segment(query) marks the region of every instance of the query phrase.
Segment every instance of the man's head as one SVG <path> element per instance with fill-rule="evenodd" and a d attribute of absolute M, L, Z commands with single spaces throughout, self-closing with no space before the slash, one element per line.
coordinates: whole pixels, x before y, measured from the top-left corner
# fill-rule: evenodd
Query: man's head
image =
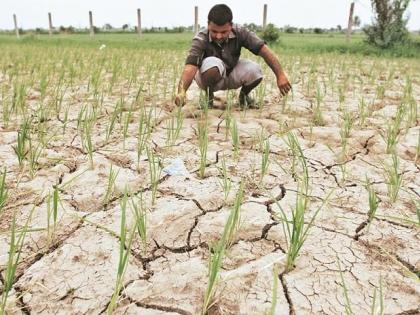
<path fill-rule="evenodd" d="M 226 41 L 232 28 L 232 23 L 233 17 L 231 9 L 227 5 L 223 4 L 218 4 L 211 8 L 208 15 L 208 27 L 209 33 L 212 39 L 213 40 L 219 43 Z"/>

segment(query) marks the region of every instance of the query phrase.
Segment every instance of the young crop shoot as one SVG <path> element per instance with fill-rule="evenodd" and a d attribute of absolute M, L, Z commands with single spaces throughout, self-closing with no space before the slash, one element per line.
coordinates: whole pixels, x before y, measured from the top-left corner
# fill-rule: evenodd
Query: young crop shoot
<path fill-rule="evenodd" d="M 6 169 L 5 167 L 2 173 L 0 173 L 0 215 L 2 211 L 7 202 L 8 196 L 8 190 L 6 186 Z"/>
<path fill-rule="evenodd" d="M 166 136 L 166 146 L 171 147 L 169 146 L 174 146 L 179 137 L 182 128 L 184 117 L 182 109 L 182 107 L 177 107 L 176 111 L 175 109 L 175 114 L 170 115 L 170 116 L 167 120 L 166 131 L 167 135 Z"/>
<path fill-rule="evenodd" d="M 240 144 L 239 135 L 237 127 L 237 123 L 235 118 L 232 118 L 231 125 L 231 129 L 230 131 L 231 135 L 231 139 L 233 148 L 234 156 L 234 157 L 236 161 L 239 157 Z"/>
<path fill-rule="evenodd" d="M 160 161 L 159 157 L 154 154 L 153 150 L 148 147 L 146 147 L 146 151 L 148 160 L 149 172 L 150 180 L 152 195 L 152 205 L 154 205 L 156 200 L 158 184 L 159 184 L 160 177 L 162 168 L 161 169 Z"/>
<path fill-rule="evenodd" d="M 405 112 L 405 107 L 403 106 L 399 106 L 394 120 L 390 119 L 387 123 L 385 134 L 381 134 L 384 139 L 386 143 L 386 153 L 389 154 L 395 152 L 396 146 L 398 142 L 400 133 L 401 123 L 403 119 Z"/>
<path fill-rule="evenodd" d="M 230 180 L 226 165 L 226 160 L 224 155 L 222 155 L 221 160 L 221 166 L 219 169 L 220 174 L 222 178 L 223 179 L 219 179 L 219 182 L 223 190 L 224 194 L 224 201 L 226 202 L 230 192 L 232 184 Z"/>
<path fill-rule="evenodd" d="M 147 213 L 146 208 L 143 201 L 143 194 L 144 193 L 140 192 L 138 202 L 136 202 L 133 197 L 131 201 L 132 208 L 134 212 L 137 223 L 137 231 L 140 238 L 143 249 L 143 254 L 146 255 L 147 249 Z"/>
<path fill-rule="evenodd" d="M 393 154 L 392 155 L 392 164 L 387 164 L 383 167 L 385 167 L 386 178 L 387 182 L 388 194 L 389 197 L 391 202 L 394 203 L 397 199 L 399 191 L 402 185 L 403 179 L 403 174 L 399 172 L 399 164 L 400 162 L 398 157 L 395 153 Z"/>
<path fill-rule="evenodd" d="M 200 178 L 204 178 L 207 161 L 208 139 L 208 124 L 207 119 L 199 119 L 197 123 L 198 137 L 200 156 L 199 176 Z"/>
<path fill-rule="evenodd" d="M 225 253 L 227 249 L 232 243 L 233 237 L 237 230 L 239 225 L 240 209 L 243 199 L 243 183 L 241 182 L 234 205 L 225 224 L 221 239 L 213 244 L 209 245 L 210 252 L 209 271 L 209 276 L 206 292 L 205 290 L 204 301 L 202 311 L 202 315 L 205 315 L 211 306 L 213 301 L 216 287 L 219 281 L 220 275 L 219 275 Z"/>
<path fill-rule="evenodd" d="M 299 160 L 302 170 L 302 175 L 297 177 L 297 191 L 295 204 L 291 210 L 291 219 L 286 215 L 290 212 L 286 212 L 282 207 L 275 197 L 274 199 L 279 211 L 276 215 L 276 219 L 281 222 L 284 236 L 287 246 L 287 256 L 286 260 L 285 273 L 293 270 L 295 266 L 295 262 L 313 224 L 317 215 L 327 202 L 332 192 L 331 191 L 309 220 L 305 220 L 305 214 L 308 208 L 310 200 L 309 193 L 310 189 L 309 184 L 309 177 L 307 163 L 302 150 L 298 141 L 294 134 L 288 133 L 290 146 L 294 147 L 295 153 Z"/>
<path fill-rule="evenodd" d="M 127 228 L 126 223 L 126 214 L 128 195 L 127 189 L 126 187 L 124 195 L 120 203 L 121 211 L 120 238 L 119 260 L 117 272 L 116 282 L 113 294 L 110 302 L 107 309 L 107 314 L 111 315 L 116 307 L 118 299 L 121 289 L 123 285 L 124 276 L 128 265 L 128 262 L 135 233 L 137 224 L 137 221 L 131 229 Z"/>
<path fill-rule="evenodd" d="M 140 160 L 144 150 L 147 146 L 147 144 L 151 134 L 151 129 L 149 128 L 150 124 L 150 120 L 151 116 L 146 113 L 143 109 L 142 112 L 140 116 L 137 134 L 137 169 L 139 169 Z"/>
<path fill-rule="evenodd" d="M 113 194 L 115 189 L 115 183 L 118 176 L 119 170 L 115 171 L 113 168 L 113 165 L 111 165 L 108 177 L 108 181 L 107 188 L 103 201 L 103 204 L 107 204 L 112 197 Z"/>
<path fill-rule="evenodd" d="M 265 137 L 260 139 L 261 162 L 261 166 L 260 183 L 262 183 L 265 175 L 267 174 L 270 162 L 270 143 L 269 138 Z"/>
<path fill-rule="evenodd" d="M 3 285 L 0 303 L 0 314 L 5 314 L 6 312 L 7 301 L 9 293 L 12 288 L 14 282 L 16 271 L 20 261 L 20 257 L 24 243 L 26 235 L 29 229 L 29 225 L 32 219 L 32 215 L 35 208 L 35 205 L 31 210 L 28 217 L 23 227 L 19 229 L 19 233 L 17 230 L 16 221 L 16 213 L 13 214 L 11 229 L 11 234 L 8 253 L 8 257 L 6 263 L 6 268 L 3 274 Z"/>
<path fill-rule="evenodd" d="M 321 105 L 323 101 L 323 96 L 320 88 L 318 84 L 316 92 L 316 103 L 313 109 L 313 122 L 315 126 L 322 126 L 326 123 L 324 123 L 324 119 L 322 113 Z"/>

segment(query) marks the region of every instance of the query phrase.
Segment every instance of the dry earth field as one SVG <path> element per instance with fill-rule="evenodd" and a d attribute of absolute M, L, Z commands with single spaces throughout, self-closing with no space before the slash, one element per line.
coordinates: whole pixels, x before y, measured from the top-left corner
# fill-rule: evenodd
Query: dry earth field
<path fill-rule="evenodd" d="M 188 94 L 188 105 L 178 111 L 171 99 L 185 59 L 185 51 L 164 49 L 127 49 L 115 47 L 34 44 L 29 43 L 2 45 L 0 63 L 0 289 L 2 307 L 6 314 L 201 314 L 208 295 L 208 314 L 418 314 L 420 302 L 419 272 L 420 268 L 420 189 L 419 146 L 420 61 L 415 59 L 396 59 L 334 54 L 283 54 L 280 59 L 292 82 L 293 92 L 286 98 L 280 99 L 273 75 L 263 60 L 245 53 L 243 57 L 255 59 L 264 66 L 265 79 L 255 95 L 260 109 L 239 110 L 236 93 L 218 92 L 215 109 L 200 109 L 200 92 L 194 83 Z M 292 226 L 292 212 L 303 199 L 306 203 L 302 228 L 310 227 L 293 267 L 286 269 L 286 259 L 292 242 L 285 231 Z M 214 287 L 209 294 L 209 263 L 215 256 L 215 242 L 221 239 L 229 216 L 235 208 L 240 215 L 223 252 Z M 180 175 L 168 174 L 168 167 L 180 159 L 188 171 Z M 308 173 L 306 191 L 301 189 L 306 169 Z"/>

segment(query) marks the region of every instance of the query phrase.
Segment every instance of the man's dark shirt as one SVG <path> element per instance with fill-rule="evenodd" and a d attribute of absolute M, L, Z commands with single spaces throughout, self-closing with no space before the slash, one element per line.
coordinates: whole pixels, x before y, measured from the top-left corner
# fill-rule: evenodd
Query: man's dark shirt
<path fill-rule="evenodd" d="M 261 48 L 266 43 L 258 37 L 255 33 L 248 30 L 247 28 L 234 24 L 227 40 L 220 45 L 214 41 L 212 41 L 207 29 L 197 34 L 193 39 L 190 51 L 185 63 L 200 67 L 204 58 L 212 56 L 220 58 L 225 63 L 227 74 L 231 72 L 236 65 L 239 59 L 242 47 L 245 47 L 257 56 Z"/>

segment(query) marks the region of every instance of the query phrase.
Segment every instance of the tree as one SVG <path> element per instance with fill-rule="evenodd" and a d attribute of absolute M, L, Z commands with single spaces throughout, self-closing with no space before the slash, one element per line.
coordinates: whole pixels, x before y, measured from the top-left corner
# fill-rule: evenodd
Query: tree
<path fill-rule="evenodd" d="M 406 43 L 409 39 L 409 33 L 406 26 L 409 19 L 404 18 L 404 14 L 411 0 L 372 0 L 372 7 L 374 11 L 374 19 L 373 24 L 368 26 L 363 29 L 367 36 L 367 42 L 373 45 L 383 48 L 388 48 L 397 44 Z"/>
<path fill-rule="evenodd" d="M 361 25 L 361 21 L 359 16 L 355 16 L 353 20 L 353 26 L 357 27 L 356 28 L 360 26 Z"/>
<path fill-rule="evenodd" d="M 280 32 L 278 28 L 273 24 L 269 23 L 265 28 L 262 33 L 262 40 L 263 38 L 266 42 L 271 43 L 275 42 L 278 40 L 280 36 Z"/>

